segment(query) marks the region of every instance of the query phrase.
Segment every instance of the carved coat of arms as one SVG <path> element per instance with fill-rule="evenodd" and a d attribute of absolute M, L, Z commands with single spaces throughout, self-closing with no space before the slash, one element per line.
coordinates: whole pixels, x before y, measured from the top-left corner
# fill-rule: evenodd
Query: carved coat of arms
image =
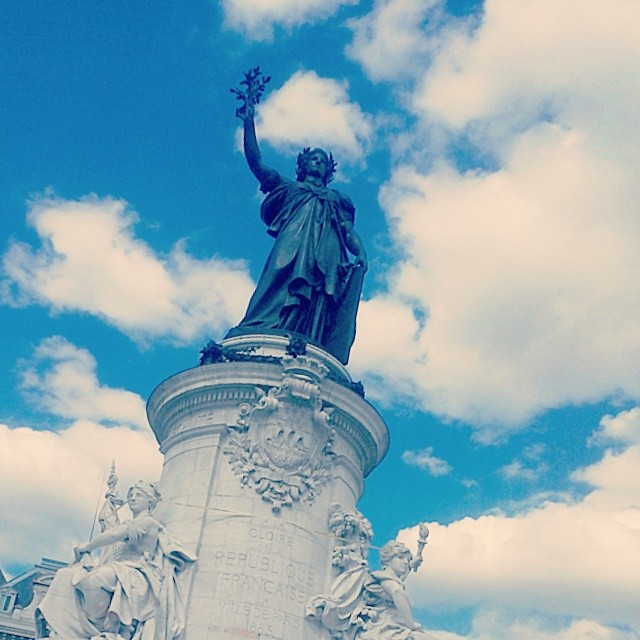
<path fill-rule="evenodd" d="M 334 432 L 329 423 L 330 409 L 323 408 L 320 398 L 320 382 L 327 373 L 323 365 L 305 357 L 289 358 L 283 363 L 284 373 L 281 384 L 267 391 L 257 388 L 259 399 L 254 405 L 241 405 L 238 423 L 229 428 L 229 437 L 224 451 L 228 458 L 235 474 L 239 475 L 242 483 L 253 488 L 278 512 L 285 506 L 292 506 L 296 501 L 311 502 L 330 478 L 334 454 L 332 450 Z"/>

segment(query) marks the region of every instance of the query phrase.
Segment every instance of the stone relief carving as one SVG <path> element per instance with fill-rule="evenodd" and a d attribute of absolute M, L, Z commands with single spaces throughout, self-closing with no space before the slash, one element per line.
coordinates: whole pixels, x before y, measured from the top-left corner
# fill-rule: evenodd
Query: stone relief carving
<path fill-rule="evenodd" d="M 410 601 L 406 593 L 404 582 L 409 573 L 418 569 L 422 562 L 422 554 L 427 541 L 428 531 L 426 525 L 420 525 L 418 549 L 415 555 L 402 543 L 395 540 L 387 542 L 380 551 L 381 570 L 370 571 L 368 560 L 368 552 L 373 534 L 369 521 L 358 512 L 346 512 L 338 505 L 334 505 L 329 516 L 329 527 L 335 538 L 332 563 L 340 571 L 332 584 L 329 594 L 316 596 L 310 599 L 306 608 L 306 618 L 315 620 L 329 630 L 332 636 L 341 640 L 435 640 L 413 618 Z"/>
<path fill-rule="evenodd" d="M 128 490 L 127 502 L 134 519 L 121 524 L 117 512 L 122 503 L 115 490 L 117 479 L 113 466 L 105 505 L 101 511 L 100 525 L 103 530 L 91 540 L 74 548 L 75 561 L 68 567 L 58 570 L 45 596 L 36 610 L 37 637 L 61 640 L 142 640 L 150 637 L 156 640 L 177 640 L 185 626 L 185 611 L 176 575 L 197 559 L 185 549 L 151 513 L 161 498 L 155 484 L 139 481 Z M 100 550 L 100 560 L 94 561 L 90 553 Z"/>
<path fill-rule="evenodd" d="M 312 502 L 320 490 L 330 479 L 334 454 L 332 450 L 334 431 L 329 422 L 331 409 L 323 407 L 320 398 L 320 384 L 329 371 L 322 363 L 304 356 L 283 358 L 283 377 L 280 385 L 265 392 L 258 388 L 259 399 L 255 405 L 241 404 L 238 422 L 229 428 L 229 437 L 224 450 L 235 474 L 239 476 L 243 484 L 254 489 L 277 512 L 298 502 Z"/>
<path fill-rule="evenodd" d="M 368 551 L 373 537 L 373 530 L 369 521 L 359 511 L 347 512 L 338 504 L 334 504 L 331 508 L 328 521 L 329 527 L 333 534 L 335 539 L 331 563 L 343 572 L 354 567 L 360 567 L 367 564 Z"/>

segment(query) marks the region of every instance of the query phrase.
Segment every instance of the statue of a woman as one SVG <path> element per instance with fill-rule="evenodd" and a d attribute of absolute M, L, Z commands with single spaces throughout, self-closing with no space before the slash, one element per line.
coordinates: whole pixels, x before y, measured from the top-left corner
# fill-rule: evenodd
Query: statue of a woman
<path fill-rule="evenodd" d="M 345 564 L 342 571 L 334 581 L 329 594 L 312 598 L 307 605 L 307 617 L 318 621 L 331 632 L 332 637 L 348 640 L 433 640 L 433 636 L 424 631 L 419 623 L 414 620 L 404 582 L 411 570 L 416 571 L 422 562 L 422 555 L 414 556 L 403 543 L 393 540 L 385 544 L 380 551 L 381 570 L 369 571 L 366 560 L 362 559 Z"/>
<path fill-rule="evenodd" d="M 266 196 L 261 207 L 261 216 L 275 242 L 243 320 L 227 336 L 251 333 L 294 332 L 305 336 L 346 364 L 355 335 L 355 320 L 364 274 L 368 267 L 366 253 L 354 226 L 355 208 L 350 199 L 339 191 L 328 188 L 336 167 L 331 155 L 320 149 L 305 149 L 298 155 L 296 180 L 289 180 L 262 163 L 254 122 L 255 107 L 264 84 L 259 87 L 258 98 L 254 96 L 260 74 L 258 69 L 246 75 L 247 92 L 235 91 L 245 104 L 235 112 L 243 121 L 245 155 L 248 165 Z M 349 254 L 355 255 L 355 263 L 350 261 Z"/>
<path fill-rule="evenodd" d="M 422 626 L 414 620 L 410 603 L 404 583 L 411 570 L 416 571 L 422 560 L 421 556 L 414 558 L 412 553 L 403 543 L 393 540 L 386 543 L 380 551 L 381 570 L 372 572 L 364 588 L 364 599 L 366 606 L 373 610 L 370 615 L 370 620 L 358 636 L 359 640 L 429 640 L 430 636 L 422 630 Z"/>
<path fill-rule="evenodd" d="M 175 574 L 196 558 L 172 539 L 159 521 L 151 514 L 161 497 L 154 484 L 140 481 L 130 488 L 127 495 L 127 503 L 133 515 L 133 520 L 108 529 L 90 541 L 75 547 L 75 563 L 69 567 L 58 571 L 37 612 L 40 637 L 49 637 L 61 640 L 85 640 L 101 638 L 113 640 L 137 640 L 144 637 L 156 640 L 175 640 L 184 628 L 184 611 Z M 103 565 L 93 564 L 91 552 L 112 544 L 111 560 Z"/>

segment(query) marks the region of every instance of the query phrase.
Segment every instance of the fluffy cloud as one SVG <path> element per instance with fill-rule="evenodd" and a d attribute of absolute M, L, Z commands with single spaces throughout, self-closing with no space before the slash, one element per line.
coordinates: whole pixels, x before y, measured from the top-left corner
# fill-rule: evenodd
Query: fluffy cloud
<path fill-rule="evenodd" d="M 640 566 L 640 475 L 640 447 L 636 443 L 619 452 L 607 451 L 600 461 L 575 473 L 574 480 L 588 483 L 593 490 L 582 499 L 571 502 L 548 501 L 511 516 L 496 514 L 458 520 L 446 526 L 436 524 L 430 525 L 429 547 L 423 567 L 414 579 L 411 587 L 414 604 L 437 613 L 472 606 L 478 607 L 480 612 L 502 612 L 512 623 L 494 626 L 494 636 L 477 627 L 469 638 L 572 638 L 583 637 L 606 638 L 635 638 L 640 627 L 637 599 L 640 580 L 636 567 Z M 532 613 L 546 621 L 570 618 L 575 622 L 569 627 L 555 630 L 532 626 L 523 620 Z M 410 545 L 417 536 L 416 529 L 401 532 L 401 539 Z M 512 621 L 519 619 L 521 626 L 531 630 L 519 636 Z M 617 632 L 615 628 L 637 630 Z"/>
<path fill-rule="evenodd" d="M 22 390 L 37 407 L 54 415 L 66 418 L 81 419 L 124 424 L 137 428 L 148 427 L 144 401 L 140 396 L 127 390 L 105 387 L 98 382 L 96 371 L 96 361 L 91 353 L 72 344 L 59 335 L 43 340 L 37 348 L 32 359 L 21 364 Z"/>
<path fill-rule="evenodd" d="M 490 610 L 481 612 L 473 620 L 471 633 L 465 636 L 438 631 L 431 632 L 435 640 L 637 640 L 638 634 L 632 630 L 603 625 L 588 619 L 575 620 L 567 624 L 562 620 L 548 620 L 535 615 L 519 616 L 514 616 L 503 611 Z"/>
<path fill-rule="evenodd" d="M 414 78 L 420 74 L 425 64 L 435 52 L 435 46 L 445 38 L 442 30 L 445 26 L 443 12 L 443 3 L 438 0 L 377 0 L 372 11 L 363 17 L 349 20 L 346 24 L 352 29 L 354 36 L 353 41 L 346 51 L 347 55 L 361 64 L 370 78 L 375 81 L 385 80 L 394 82 L 405 78 Z"/>
<path fill-rule="evenodd" d="M 525 447 L 522 456 L 524 460 L 517 458 L 510 463 L 500 468 L 499 471 L 504 478 L 511 480 L 516 480 L 520 479 L 532 482 L 538 480 L 542 475 L 548 471 L 549 466 L 542 458 L 546 447 L 540 444 Z"/>
<path fill-rule="evenodd" d="M 601 421 L 600 430 L 592 436 L 591 442 L 596 444 L 601 443 L 622 443 L 626 445 L 640 445 L 640 408 L 637 407 L 630 410 L 622 412 L 614 416 L 607 415 Z"/>
<path fill-rule="evenodd" d="M 580 136 L 551 125 L 542 125 L 522 136 L 501 172 L 463 174 L 444 167 L 428 176 L 407 167 L 398 170 L 381 195 L 390 217 L 397 242 L 410 258 L 399 265 L 389 284 L 394 295 L 385 295 L 385 304 L 396 304 L 396 315 L 428 310 L 426 324 L 416 332 L 402 328 L 403 348 L 395 353 L 396 363 L 386 378 L 390 384 L 405 390 L 419 387 L 425 408 L 476 423 L 494 424 L 485 435 L 491 437 L 510 424 L 516 424 L 545 409 L 566 403 L 595 400 L 621 391 L 633 397 L 640 393 L 640 324 L 640 285 L 636 276 L 640 266 L 640 258 L 631 220 L 632 199 L 624 210 L 612 210 L 608 197 L 618 193 L 618 177 L 608 164 L 591 156 Z M 387 348 L 373 343 L 366 333 L 360 337 L 353 362 L 360 371 L 384 372 Z M 360 325 L 367 327 L 374 302 L 364 305 Z"/>
<path fill-rule="evenodd" d="M 12 489 L 0 492 L 0 566 L 31 563 L 41 555 L 70 561 L 72 544 L 88 539 L 96 506 L 106 490 L 106 476 L 111 464 L 115 460 L 120 481 L 119 488 L 122 494 L 131 483 L 139 479 L 157 480 L 160 474 L 161 460 L 157 445 L 150 431 L 135 431 L 127 427 L 108 428 L 91 421 L 81 420 L 58 432 L 34 429 L 30 427 L 13 428 L 0 423 L 0 486 Z"/>
<path fill-rule="evenodd" d="M 349 101 L 348 83 L 320 77 L 314 72 L 296 72 L 278 91 L 269 93 L 267 100 L 260 106 L 258 129 L 260 138 L 268 141 L 275 147 L 288 152 L 307 146 L 322 146 L 333 152 L 339 160 L 357 162 L 362 160 L 373 133 L 373 122 L 371 116 L 363 113 L 358 104 Z"/>
<path fill-rule="evenodd" d="M 409 450 L 404 451 L 402 455 L 402 460 L 410 466 L 414 466 L 427 471 L 433 476 L 441 476 L 450 473 L 451 467 L 448 462 L 433 455 L 433 448 L 429 447 L 422 450 L 413 451 Z"/>
<path fill-rule="evenodd" d="M 640 45 L 635 35 L 640 27 L 640 7 L 625 0 L 613 0 L 606 4 L 585 4 L 579 0 L 571 0 L 555 3 L 536 0 L 517 5 L 507 0 L 490 0 L 485 3 L 481 25 L 472 31 L 466 24 L 459 24 L 454 38 L 446 31 L 443 42 L 433 44 L 439 51 L 415 96 L 416 109 L 429 118 L 437 117 L 457 130 L 475 122 L 484 135 L 484 142 L 511 136 L 542 117 L 587 131 L 601 151 L 612 150 L 617 156 L 624 150 L 637 159 L 637 129 L 631 125 L 640 100 L 635 84 L 640 64 Z"/>
<path fill-rule="evenodd" d="M 44 339 L 36 349 L 32 359 L 21 363 L 22 385 L 28 400 L 51 415 L 63 419 L 63 423 L 57 431 L 0 424 L 0 486 L 12 489 L 0 492 L 0 566 L 30 563 L 41 555 L 62 559 L 69 558 L 72 541 L 80 542 L 89 536 L 96 505 L 104 494 L 106 477 L 112 461 L 116 462 L 121 494 L 137 479 L 158 480 L 163 459 L 146 420 L 143 400 L 138 395 L 123 389 L 113 389 L 101 384 L 96 376 L 96 362 L 91 354 L 60 337 Z"/>
<path fill-rule="evenodd" d="M 288 30 L 306 23 L 312 23 L 329 17 L 335 13 L 343 6 L 357 4 L 357 0 L 223 0 L 222 4 L 225 14 L 225 22 L 228 27 L 241 32 L 251 38 L 257 40 L 272 40 L 274 26 L 280 26 Z"/>
<path fill-rule="evenodd" d="M 497 171 L 460 171 L 445 159 L 432 156 L 425 162 L 424 136 L 415 135 L 415 160 L 397 166 L 380 199 L 390 221 L 394 242 L 404 257 L 389 277 L 389 291 L 383 295 L 384 305 L 393 305 L 397 316 L 427 317 L 417 331 L 401 328 L 402 349 L 394 353 L 365 334 L 359 337 L 352 361 L 362 376 L 372 375 L 375 385 L 420 397 L 423 408 L 481 426 L 480 439 L 493 440 L 548 408 L 597 400 L 618 394 L 636 399 L 640 393 L 640 286 L 636 275 L 640 267 L 636 202 L 640 201 L 640 132 L 632 123 L 640 106 L 635 80 L 640 72 L 640 46 L 631 26 L 640 24 L 640 8 L 624 2 L 584 9 L 583 3 L 528 2 L 522 5 L 500 0 L 486 2 L 481 23 L 473 30 L 465 22 L 429 43 L 435 53 L 413 98 L 422 133 L 444 126 L 450 142 L 470 141 L 498 165 Z M 376 298 L 363 308 L 361 326 L 370 325 L 367 315 L 375 309 Z M 377 4 L 372 15 L 396 6 L 394 1 Z M 384 372 L 389 357 L 395 357 L 390 374 Z M 412 45 L 419 54 L 425 43 Z"/>
<path fill-rule="evenodd" d="M 0 283 L 0 300 L 7 304 L 22 305 L 36 302 L 58 310 L 84 311 L 96 315 L 134 338 L 166 337 L 176 341 L 187 341 L 220 331 L 238 320 L 252 288 L 245 264 L 213 258 L 203 262 L 188 255 L 181 244 L 176 244 L 168 256 L 159 256 L 133 233 L 137 217 L 122 200 L 88 196 L 75 202 L 47 196 L 30 202 L 27 220 L 40 237 L 41 245 L 35 248 L 21 242 L 13 242 L 3 257 L 2 264 L 5 280 Z"/>

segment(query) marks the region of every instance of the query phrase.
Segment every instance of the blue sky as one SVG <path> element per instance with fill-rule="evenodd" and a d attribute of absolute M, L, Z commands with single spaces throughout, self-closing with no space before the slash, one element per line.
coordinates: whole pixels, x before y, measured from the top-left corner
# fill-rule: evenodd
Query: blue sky
<path fill-rule="evenodd" d="M 196 363 L 199 348 L 210 338 L 218 339 L 240 319 L 271 244 L 258 217 L 258 189 L 238 150 L 238 125 L 232 93 L 247 68 L 258 65 L 273 77 L 257 118 L 265 163 L 293 176 L 296 151 L 310 144 L 330 148 L 340 165 L 336 185 L 356 202 L 356 226 L 367 247 L 370 262 L 350 368 L 390 426 L 391 452 L 369 479 L 360 507 L 374 525 L 377 545 L 396 535 L 413 542 L 418 521 L 432 523 L 425 563 L 409 587 L 418 616 L 439 640 L 578 640 L 626 640 L 640 637 L 637 595 L 640 585 L 640 295 L 639 150 L 640 7 L 629 1 L 541 0 L 472 2 L 435 0 L 234 0 L 182 3 L 51 3 L 6 3 L 0 10 L 0 140 L 6 160 L 0 165 L 0 339 L 0 566 L 13 573 L 45 556 L 66 559 L 71 541 L 86 538 L 104 474 L 115 457 L 123 482 L 159 475 L 161 460 L 144 418 L 144 401 L 159 381 Z"/>

